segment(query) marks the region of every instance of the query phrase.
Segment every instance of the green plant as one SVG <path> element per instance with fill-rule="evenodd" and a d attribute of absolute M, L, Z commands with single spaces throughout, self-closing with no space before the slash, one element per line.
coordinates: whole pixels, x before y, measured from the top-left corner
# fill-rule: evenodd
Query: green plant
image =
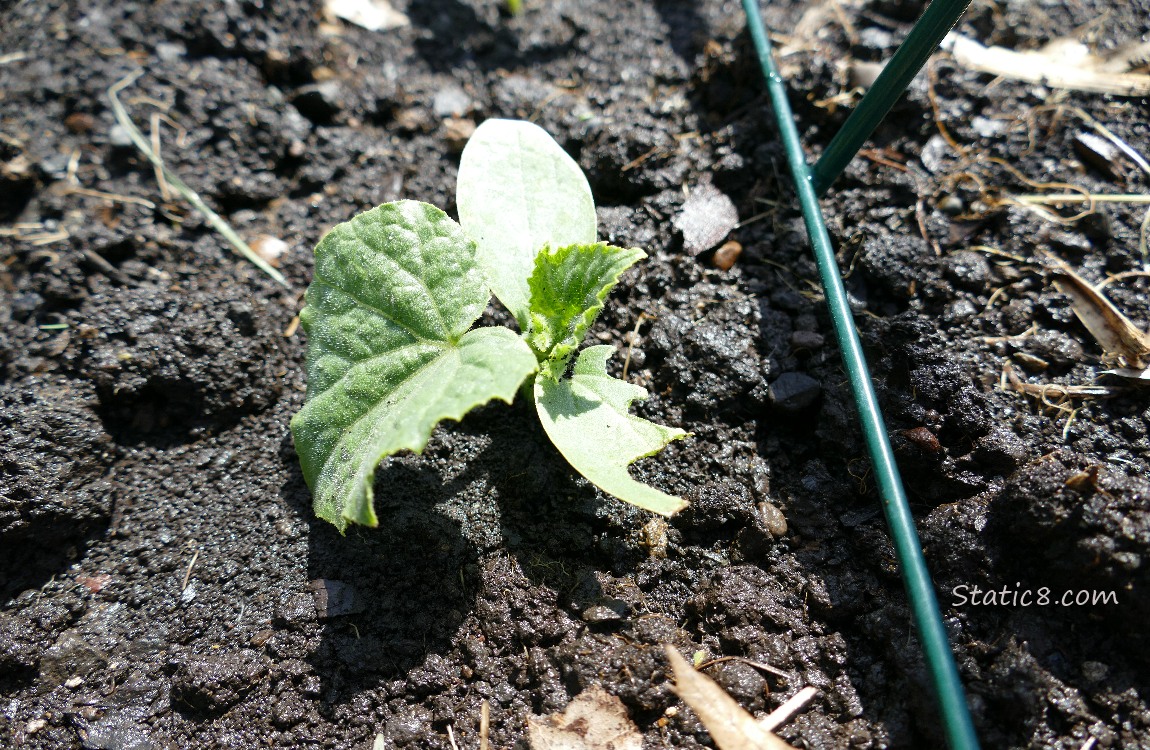
<path fill-rule="evenodd" d="M 478 128 L 462 154 L 457 192 L 460 225 L 433 205 L 407 200 L 381 205 L 335 227 L 316 245 L 314 277 L 300 319 L 309 337 L 306 403 L 290 424 L 305 478 L 312 489 L 316 514 L 344 530 L 349 522 L 377 525 L 371 496 L 375 468 L 384 457 L 405 449 L 420 453 L 438 421 L 461 419 L 467 411 L 494 398 L 510 403 L 520 388 L 532 395 L 545 432 L 570 464 L 599 488 L 625 501 L 665 516 L 675 513 L 687 503 L 630 478 L 627 466 L 688 434 L 629 414 L 632 401 L 647 398 L 645 389 L 610 377 L 605 369 L 612 347 L 590 346 L 569 362 L 620 275 L 646 253 L 597 242 L 594 204 L 589 186 L 579 167 L 544 130 L 525 121 L 489 120 Z M 470 328 L 486 307 L 492 292 L 517 320 L 522 336 L 500 327 Z"/>

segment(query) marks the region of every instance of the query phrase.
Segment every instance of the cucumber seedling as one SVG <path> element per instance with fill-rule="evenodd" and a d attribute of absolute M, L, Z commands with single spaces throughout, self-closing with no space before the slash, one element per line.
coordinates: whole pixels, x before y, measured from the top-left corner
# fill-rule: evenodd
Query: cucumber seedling
<path fill-rule="evenodd" d="M 687 503 L 633 479 L 626 467 L 688 434 L 629 414 L 631 402 L 647 397 L 645 389 L 608 376 L 606 366 L 613 347 L 600 345 L 575 352 L 623 271 L 645 256 L 643 250 L 619 248 L 597 241 L 595 208 L 588 182 L 579 167 L 543 129 L 523 121 L 487 120 L 476 131 L 462 154 L 457 190 L 458 224 L 437 207 L 410 199 L 381 205 L 331 229 L 315 248 L 315 271 L 300 318 L 308 337 L 306 400 L 290 425 L 317 515 L 344 530 L 349 522 L 376 526 L 372 492 L 374 472 L 382 459 L 401 450 L 421 452 L 438 422 L 460 419 L 471 409 L 496 398 L 509 403 L 521 388 L 532 395 L 545 432 L 568 462 L 598 488 L 626 502 L 669 517 Z M 500 327 L 471 328 L 494 294 L 515 317 L 522 334 Z"/>

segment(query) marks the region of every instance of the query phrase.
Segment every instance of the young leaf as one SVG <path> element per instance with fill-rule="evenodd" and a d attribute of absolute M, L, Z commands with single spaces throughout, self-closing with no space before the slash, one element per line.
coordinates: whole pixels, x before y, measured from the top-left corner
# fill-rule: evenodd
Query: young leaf
<path fill-rule="evenodd" d="M 531 349 L 509 329 L 497 328 L 468 329 L 485 308 L 489 295 L 475 258 L 475 247 L 454 221 L 436 207 L 411 200 L 382 205 L 332 229 L 317 246 L 314 280 L 308 290 L 301 321 L 309 337 L 307 394 L 304 407 L 292 420 L 291 427 L 305 478 L 312 490 L 316 514 L 343 530 L 349 521 L 375 527 L 377 519 L 372 506 L 372 484 L 376 466 L 386 456 L 404 449 L 421 452 L 436 424 L 443 419 L 459 420 L 469 409 L 495 398 L 511 402 L 520 383 L 538 367 Z"/>
<path fill-rule="evenodd" d="M 536 255 L 545 244 L 555 247 L 596 242 L 596 217 L 591 190 L 580 168 L 543 129 L 529 122 L 493 119 L 481 123 L 462 152 L 456 194 L 461 225 L 478 244 L 477 258 L 496 297 L 516 318 L 523 332 L 528 329 L 530 293 L 527 280 L 533 269 Z"/>
<path fill-rule="evenodd" d="M 610 377 L 606 371 L 606 362 L 613 350 L 611 346 L 601 345 L 584 349 L 576 361 L 572 376 L 558 381 L 542 377 L 536 378 L 534 391 L 538 414 L 549 438 L 571 465 L 596 486 L 623 501 L 668 517 L 688 505 L 685 501 L 638 482 L 629 475 L 627 467 L 637 459 L 655 454 L 673 440 L 688 436 L 683 430 L 664 427 L 628 413 L 631 401 L 648 397 L 645 389 Z"/>
<path fill-rule="evenodd" d="M 530 297 L 530 323 L 527 341 L 543 363 L 542 370 L 554 380 L 563 374 L 570 356 L 582 341 L 584 335 L 603 307 L 604 300 L 625 270 L 647 255 L 640 250 L 619 248 L 600 243 L 586 245 L 570 245 L 556 249 L 545 247 L 536 255 L 534 271 L 529 279 Z"/>

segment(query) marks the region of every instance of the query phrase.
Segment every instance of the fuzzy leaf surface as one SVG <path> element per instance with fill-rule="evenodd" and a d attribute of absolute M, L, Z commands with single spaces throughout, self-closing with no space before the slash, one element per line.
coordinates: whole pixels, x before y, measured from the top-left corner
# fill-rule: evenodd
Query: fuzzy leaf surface
<path fill-rule="evenodd" d="M 469 330 L 490 299 L 484 278 L 475 259 L 475 247 L 454 221 L 436 207 L 413 200 L 382 205 L 333 228 L 317 245 L 314 279 L 308 290 L 300 321 L 309 337 L 306 404 L 290 423 L 305 478 L 313 492 L 315 513 L 343 530 L 349 521 L 374 527 L 378 523 L 371 500 L 375 468 L 384 457 L 401 450 L 422 451 L 435 425 L 443 419 L 459 420 L 472 408 L 496 397 L 510 403 L 522 381 L 538 368 L 536 358 L 522 339 L 503 327 Z"/>
<path fill-rule="evenodd" d="M 601 345 L 587 348 L 580 353 L 570 377 L 558 381 L 543 377 L 536 378 L 534 391 L 538 414 L 548 436 L 568 462 L 587 479 L 604 491 L 631 504 L 668 517 L 685 507 L 687 502 L 634 480 L 626 468 L 637 459 L 655 454 L 673 440 L 688 436 L 683 430 L 665 427 L 630 414 L 628 409 L 634 400 L 648 397 L 645 389 L 610 377 L 606 371 L 606 362 L 614 350 L 611 346 Z"/>
<path fill-rule="evenodd" d="M 530 298 L 530 323 L 527 341 L 543 362 L 542 370 L 553 379 L 558 379 L 564 372 L 569 359 L 602 309 L 605 299 L 624 271 L 647 254 L 640 250 L 619 248 L 602 243 L 564 246 L 556 249 L 545 247 L 536 256 L 534 270 L 529 280 Z"/>
<path fill-rule="evenodd" d="M 581 169 L 545 130 L 529 122 L 491 119 L 479 125 L 461 155 L 457 187 L 457 202 L 461 226 L 477 242 L 477 257 L 494 294 L 516 318 L 522 331 L 526 331 L 530 322 L 528 277 L 532 274 L 537 253 L 545 244 L 553 247 L 595 243 L 597 224 L 591 189 Z"/>

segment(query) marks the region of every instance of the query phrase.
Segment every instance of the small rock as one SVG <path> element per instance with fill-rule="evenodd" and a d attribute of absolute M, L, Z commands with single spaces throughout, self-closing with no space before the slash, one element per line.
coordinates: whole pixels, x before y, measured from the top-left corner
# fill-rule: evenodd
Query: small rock
<path fill-rule="evenodd" d="M 704 182 L 693 190 L 673 220 L 674 226 L 682 233 L 685 251 L 690 255 L 695 256 L 712 248 L 722 242 L 738 223 L 738 213 L 733 201 L 709 182 Z"/>
<path fill-rule="evenodd" d="M 104 652 L 87 642 L 76 630 L 68 630 L 61 634 L 54 644 L 46 650 L 40 662 L 40 671 L 39 676 L 41 684 L 55 686 L 63 683 L 71 677 L 85 677 L 104 665 L 107 660 Z"/>
<path fill-rule="evenodd" d="M 182 43 L 174 42 L 159 42 L 155 48 L 155 52 L 161 61 L 168 63 L 174 62 L 185 56 L 187 52 L 185 47 Z"/>
<path fill-rule="evenodd" d="M 824 336 L 814 331 L 809 331 L 797 330 L 792 333 L 790 339 L 791 346 L 796 350 L 805 350 L 812 351 L 820 349 L 824 346 L 825 341 Z"/>
<path fill-rule="evenodd" d="M 736 241 L 732 240 L 723 244 L 716 250 L 712 259 L 713 265 L 723 271 L 729 270 L 736 262 L 742 251 L 742 245 Z"/>
<path fill-rule="evenodd" d="M 433 98 L 432 109 L 436 116 L 442 118 L 460 118 L 467 114 L 472 108 L 472 100 L 461 87 L 454 85 L 448 85 L 436 92 Z"/>
<path fill-rule="evenodd" d="M 72 132 L 76 134 L 85 134 L 93 130 L 97 121 L 91 114 L 83 112 L 76 112 L 69 115 L 65 118 L 65 126 Z"/>
<path fill-rule="evenodd" d="M 581 613 L 581 617 L 585 622 L 594 624 L 619 621 L 625 618 L 629 612 L 629 606 L 621 600 L 611 599 L 588 607 Z"/>
<path fill-rule="evenodd" d="M 129 132 L 117 123 L 109 131 L 109 141 L 112 146 L 118 148 L 135 148 Z"/>
<path fill-rule="evenodd" d="M 452 151 L 461 152 L 476 130 L 476 125 L 474 121 L 464 118 L 448 118 L 444 120 L 443 129 L 444 139 Z"/>
<path fill-rule="evenodd" d="M 783 536 L 787 533 L 788 527 L 784 514 L 776 506 L 771 503 L 765 501 L 758 504 L 759 511 L 763 521 L 764 525 L 774 538 L 779 538 Z"/>
<path fill-rule="evenodd" d="M 792 372 L 782 374 L 769 387 L 769 400 L 778 409 L 787 413 L 796 413 L 806 408 L 815 402 L 821 393 L 821 386 L 818 381 L 803 373 Z"/>
<path fill-rule="evenodd" d="M 963 201 L 956 195 L 950 194 L 942 198 L 938 204 L 939 209 L 944 213 L 950 216 L 956 216 L 962 213 L 965 208 Z"/>

